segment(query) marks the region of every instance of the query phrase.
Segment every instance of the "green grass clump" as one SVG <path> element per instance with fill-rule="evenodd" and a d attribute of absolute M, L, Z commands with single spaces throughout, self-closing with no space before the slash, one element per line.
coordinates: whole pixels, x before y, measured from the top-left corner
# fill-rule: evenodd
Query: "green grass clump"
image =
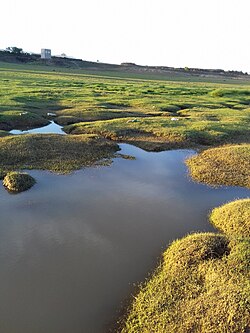
<path fill-rule="evenodd" d="M 27 134 L 29 135 L 9 136 L 0 139 L 0 170 L 3 172 L 11 171 L 19 169 L 43 169 L 61 173 L 66 173 L 83 167 L 92 165 L 105 158 L 112 158 L 115 152 L 120 149 L 116 144 L 93 135 L 84 135 L 74 136 L 70 135 L 66 136 L 54 134 Z"/>
<path fill-rule="evenodd" d="M 35 184 L 35 180 L 33 177 L 26 173 L 18 172 L 10 172 L 4 177 L 3 182 L 3 184 L 8 191 L 17 193 L 28 190 L 30 188 Z"/>
<path fill-rule="evenodd" d="M 193 179 L 199 182 L 203 182 L 210 185 L 244 186 L 250 188 L 250 144 L 243 144 L 241 145 L 231 145 L 208 149 L 186 161 Z"/>
<path fill-rule="evenodd" d="M 214 209 L 210 216 L 210 220 L 213 225 L 224 233 L 229 236 L 235 236 L 250 237 L 250 199 L 244 199 L 235 201 Z"/>
<path fill-rule="evenodd" d="M 246 333 L 250 327 L 250 272 L 249 268 L 250 254 L 250 245 L 249 232 L 238 228 L 239 224 L 237 219 L 233 222 L 234 230 L 227 226 L 228 219 L 222 213 L 228 210 L 229 204 L 216 209 L 212 214 L 212 222 L 221 229 L 225 230 L 228 235 L 209 233 L 192 234 L 182 239 L 174 241 L 164 253 L 162 262 L 150 279 L 140 287 L 139 293 L 135 296 L 126 316 L 121 322 L 121 327 L 119 332 L 124 333 L 185 333 L 189 332 L 198 333 L 214 332 L 219 333 Z M 249 205 L 242 205 L 241 199 L 239 202 L 231 203 L 232 206 L 242 206 L 242 216 L 249 216 Z M 235 210 L 230 207 L 229 211 Z M 238 235 L 242 237 L 232 237 Z"/>

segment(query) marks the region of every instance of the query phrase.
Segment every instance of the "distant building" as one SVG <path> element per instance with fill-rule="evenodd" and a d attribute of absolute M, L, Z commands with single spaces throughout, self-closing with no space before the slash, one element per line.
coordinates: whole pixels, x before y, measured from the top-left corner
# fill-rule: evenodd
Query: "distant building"
<path fill-rule="evenodd" d="M 41 58 L 44 59 L 51 59 L 51 50 L 49 49 L 41 49 Z"/>

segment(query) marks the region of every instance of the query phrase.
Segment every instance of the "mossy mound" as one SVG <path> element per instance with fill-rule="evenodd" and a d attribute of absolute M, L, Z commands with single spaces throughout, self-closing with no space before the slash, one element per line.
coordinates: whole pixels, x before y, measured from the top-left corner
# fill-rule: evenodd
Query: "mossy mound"
<path fill-rule="evenodd" d="M 150 279 L 141 286 L 129 309 L 125 319 L 121 323 L 119 333 L 143 333 L 147 332 L 154 333 L 205 333 L 209 332 L 224 333 L 244 333 L 250 330 L 250 275 L 249 264 L 250 260 L 249 217 L 250 199 L 236 201 L 214 209 L 210 217 L 213 224 L 226 234 L 207 233 L 191 234 L 184 238 L 174 241 L 164 253 L 162 262 Z"/>
<path fill-rule="evenodd" d="M 224 233 L 229 236 L 235 236 L 250 237 L 250 199 L 239 200 L 235 201 L 214 209 L 210 215 L 210 219 L 213 225 Z"/>
<path fill-rule="evenodd" d="M 192 157 L 186 161 L 193 179 L 199 182 L 201 182 L 211 185 L 244 186 L 250 188 L 250 144 L 243 144 L 241 145 L 232 145 L 209 149 L 196 156 Z"/>
<path fill-rule="evenodd" d="M 7 188 L 8 191 L 17 193 L 28 190 L 30 188 L 35 184 L 35 180 L 33 177 L 26 173 L 18 172 L 10 172 L 4 177 L 3 181 L 3 185 Z"/>
<path fill-rule="evenodd" d="M 60 173 L 66 173 L 86 166 L 90 166 L 106 158 L 110 158 L 114 157 L 114 153 L 119 150 L 118 145 L 108 141 L 95 135 L 79 135 L 75 136 L 71 135 L 43 134 L 30 134 L 26 135 L 12 136 L 5 137 L 0 140 L 0 171 L 3 173 L 13 170 L 32 169 L 39 169 L 48 170 Z"/>

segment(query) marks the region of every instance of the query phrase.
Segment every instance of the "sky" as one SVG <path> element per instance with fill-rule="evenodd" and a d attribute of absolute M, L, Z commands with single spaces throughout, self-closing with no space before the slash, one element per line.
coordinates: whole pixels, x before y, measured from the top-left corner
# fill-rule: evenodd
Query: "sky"
<path fill-rule="evenodd" d="M 240 70 L 250 73 L 250 0 L 72 0 L 68 1 L 58 0 L 2 0 L 0 8 L 0 50 L 12 46 L 20 47 L 25 51 L 40 53 L 41 48 L 50 48 L 53 56 L 63 54 L 85 60 L 119 64 L 123 62 L 131 62 L 142 65 L 157 65 L 162 66 L 208 68 L 231 70 Z"/>

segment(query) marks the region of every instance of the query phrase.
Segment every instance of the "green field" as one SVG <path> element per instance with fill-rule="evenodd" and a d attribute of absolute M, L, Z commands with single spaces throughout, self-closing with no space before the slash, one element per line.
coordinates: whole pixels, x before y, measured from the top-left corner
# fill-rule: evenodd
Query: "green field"
<path fill-rule="evenodd" d="M 47 72 L 32 70 L 32 66 L 16 65 L 6 70 L 6 66 L 0 69 L 0 114 L 1 130 L 8 130 L 14 128 L 38 127 L 46 123 L 48 119 L 47 112 L 56 112 L 55 121 L 65 127 L 66 132 L 74 134 L 97 134 L 103 137 L 120 141 L 131 142 L 143 148 L 151 150 L 161 150 L 178 147 L 194 147 L 202 145 L 217 145 L 223 143 L 249 142 L 250 98 L 250 85 L 246 86 L 244 81 L 237 84 L 223 84 L 204 82 L 179 82 L 144 80 L 124 78 L 115 78 L 97 76 L 69 72 Z"/>

